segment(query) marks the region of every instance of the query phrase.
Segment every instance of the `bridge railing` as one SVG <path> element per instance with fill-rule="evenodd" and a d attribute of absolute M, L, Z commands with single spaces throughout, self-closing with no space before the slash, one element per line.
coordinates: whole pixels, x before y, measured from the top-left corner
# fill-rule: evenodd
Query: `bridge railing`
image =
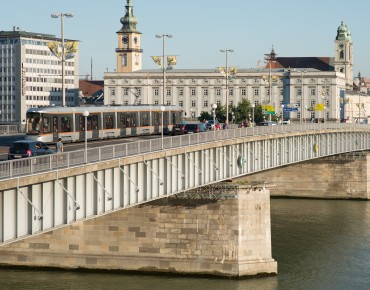
<path fill-rule="evenodd" d="M 0 125 L 0 134 L 15 134 L 20 132 L 20 128 L 16 125 Z"/>
<path fill-rule="evenodd" d="M 366 131 L 370 129 L 370 125 L 338 123 L 320 123 L 318 124 L 298 124 L 245 128 L 210 131 L 203 133 L 174 136 L 170 138 L 159 138 L 134 142 L 111 145 L 87 149 L 87 160 L 85 160 L 85 151 L 84 149 L 58 154 L 0 162 L 0 180 L 55 170 L 83 165 L 87 163 L 92 163 L 157 151 L 188 146 L 217 141 L 221 141 L 236 138 L 261 135 L 268 135 L 287 132 L 301 132 L 310 130 L 331 129 L 355 129 L 364 128 Z"/>

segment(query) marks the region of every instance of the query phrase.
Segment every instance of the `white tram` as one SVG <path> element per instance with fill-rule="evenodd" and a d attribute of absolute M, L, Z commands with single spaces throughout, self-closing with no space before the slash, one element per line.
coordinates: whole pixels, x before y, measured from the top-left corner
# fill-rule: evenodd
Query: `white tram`
<path fill-rule="evenodd" d="M 118 106 L 64 107 L 50 107 L 30 108 L 26 114 L 26 139 L 31 140 L 36 140 L 48 143 L 53 143 L 57 142 L 58 138 L 62 138 L 63 142 L 76 142 L 85 140 L 85 121 L 84 113 L 88 112 L 86 133 L 88 139 L 104 139 L 153 134 L 160 134 L 162 125 L 162 115 L 161 106 L 143 105 L 137 106 Z M 171 132 L 173 124 L 181 123 L 183 107 L 178 106 L 164 106 L 163 117 L 163 133 Z"/>

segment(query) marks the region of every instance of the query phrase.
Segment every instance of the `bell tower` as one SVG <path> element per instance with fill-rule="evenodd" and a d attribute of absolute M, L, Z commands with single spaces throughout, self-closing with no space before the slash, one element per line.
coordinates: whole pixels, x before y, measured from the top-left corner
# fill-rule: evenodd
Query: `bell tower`
<path fill-rule="evenodd" d="M 120 20 L 122 27 L 117 33 L 118 37 L 118 48 L 116 49 L 117 63 L 117 72 L 131 72 L 141 70 L 142 66 L 142 55 L 143 51 L 141 48 L 141 40 L 140 42 L 141 33 L 137 31 L 136 27 L 138 20 L 133 16 L 133 11 L 132 0 L 127 0 L 126 10 L 126 14 Z"/>
<path fill-rule="evenodd" d="M 335 41 L 335 52 L 334 63 L 335 71 L 341 72 L 345 74 L 346 82 L 346 89 L 353 89 L 353 45 L 350 32 L 346 25 L 342 21 L 340 25 L 337 30 L 337 35 Z"/>

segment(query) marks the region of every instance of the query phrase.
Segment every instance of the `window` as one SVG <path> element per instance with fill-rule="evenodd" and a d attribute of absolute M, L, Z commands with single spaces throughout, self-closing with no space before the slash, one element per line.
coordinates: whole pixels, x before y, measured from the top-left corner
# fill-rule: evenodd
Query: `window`
<path fill-rule="evenodd" d="M 242 96 L 246 96 L 247 94 L 246 95 L 246 91 L 247 93 L 246 88 L 242 88 L 241 90 L 241 94 Z"/>
<path fill-rule="evenodd" d="M 127 66 L 128 65 L 127 58 L 127 54 L 123 54 L 122 57 L 122 66 Z"/>
<path fill-rule="evenodd" d="M 229 96 L 233 96 L 233 92 L 234 92 L 233 88 L 229 88 Z"/>
<path fill-rule="evenodd" d="M 140 115 L 140 125 L 143 126 L 149 126 L 150 124 L 150 113 L 148 112 L 141 112 Z"/>
<path fill-rule="evenodd" d="M 124 96 L 128 96 L 128 88 L 124 88 Z"/>
<path fill-rule="evenodd" d="M 196 89 L 195 88 L 191 88 L 191 96 L 195 96 L 196 94 Z"/>
<path fill-rule="evenodd" d="M 203 105 L 204 107 L 208 107 L 208 101 L 206 100 L 204 100 Z"/>
<path fill-rule="evenodd" d="M 61 132 L 71 132 L 71 117 L 62 117 L 61 120 Z M 55 123 L 54 126 L 56 125 Z M 55 127 L 54 130 L 56 129 Z"/>
<path fill-rule="evenodd" d="M 302 94 L 302 89 L 301 88 L 297 88 L 296 93 L 297 96 L 301 96 Z"/>
<path fill-rule="evenodd" d="M 111 96 L 115 96 L 115 89 L 113 88 L 111 88 Z"/>
<path fill-rule="evenodd" d="M 344 59 L 344 51 L 342 50 L 341 49 L 339 57 L 340 59 Z"/>
<path fill-rule="evenodd" d="M 168 88 L 166 90 L 166 96 L 171 96 L 171 90 L 172 89 Z"/>
<path fill-rule="evenodd" d="M 221 88 L 216 88 L 216 96 L 221 96 Z"/>
<path fill-rule="evenodd" d="M 208 96 L 208 89 L 206 88 L 204 89 L 203 90 L 203 94 L 204 96 Z"/>
<path fill-rule="evenodd" d="M 167 100 L 166 104 L 169 106 L 171 105 L 171 101 Z"/>
<path fill-rule="evenodd" d="M 179 106 L 183 107 L 183 101 L 179 101 Z"/>
<path fill-rule="evenodd" d="M 178 94 L 179 96 L 183 96 L 184 94 L 184 90 L 185 89 L 182 88 L 178 89 Z"/>
<path fill-rule="evenodd" d="M 109 114 L 108 116 L 108 114 L 104 116 L 105 125 L 105 129 L 113 129 L 113 115 Z"/>
<path fill-rule="evenodd" d="M 197 101 L 193 100 L 191 102 L 191 107 L 196 107 L 196 102 Z"/>
<path fill-rule="evenodd" d="M 254 96 L 259 96 L 259 89 L 258 88 L 254 88 Z"/>
<path fill-rule="evenodd" d="M 316 89 L 314 88 L 310 88 L 310 94 L 311 96 L 315 96 L 316 94 Z"/>
<path fill-rule="evenodd" d="M 154 105 L 158 105 L 159 103 L 158 99 L 157 101 L 156 99 L 154 102 Z"/>
<path fill-rule="evenodd" d="M 154 92 L 154 96 L 159 96 L 159 89 L 158 88 L 154 88 L 153 90 Z"/>

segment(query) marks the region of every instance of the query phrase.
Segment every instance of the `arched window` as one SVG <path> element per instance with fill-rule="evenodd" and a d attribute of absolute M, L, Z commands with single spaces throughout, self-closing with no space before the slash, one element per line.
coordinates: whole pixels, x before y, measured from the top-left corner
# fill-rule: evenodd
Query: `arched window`
<path fill-rule="evenodd" d="M 122 57 L 122 64 L 123 66 L 127 66 L 128 65 L 127 62 L 127 54 L 123 54 Z"/>
<path fill-rule="evenodd" d="M 340 52 L 340 57 L 339 55 L 340 59 L 344 59 L 344 52 L 342 49 Z"/>
<path fill-rule="evenodd" d="M 344 73 L 344 68 L 340 68 L 340 72 L 343 73 Z"/>

